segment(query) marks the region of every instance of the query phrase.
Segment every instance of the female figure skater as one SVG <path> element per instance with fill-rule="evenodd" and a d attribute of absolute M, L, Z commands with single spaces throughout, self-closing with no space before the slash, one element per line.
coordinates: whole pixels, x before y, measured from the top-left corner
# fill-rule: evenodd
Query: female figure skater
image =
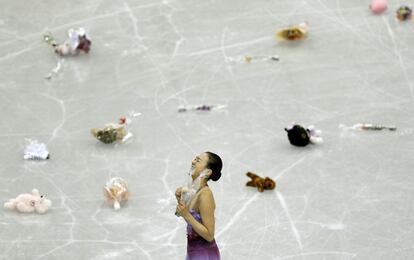
<path fill-rule="evenodd" d="M 191 171 L 192 184 L 190 189 L 195 190 L 192 192 L 187 188 L 181 187 L 177 189 L 175 194 L 178 202 L 177 210 L 176 214 L 183 217 L 187 223 L 187 260 L 220 260 L 220 253 L 214 238 L 215 226 L 215 221 L 214 217 L 215 205 L 213 194 L 208 185 L 209 180 L 217 181 L 221 177 L 222 161 L 218 155 L 210 152 L 205 152 L 195 157 L 192 162 Z M 190 200 L 184 197 L 190 197 Z"/>

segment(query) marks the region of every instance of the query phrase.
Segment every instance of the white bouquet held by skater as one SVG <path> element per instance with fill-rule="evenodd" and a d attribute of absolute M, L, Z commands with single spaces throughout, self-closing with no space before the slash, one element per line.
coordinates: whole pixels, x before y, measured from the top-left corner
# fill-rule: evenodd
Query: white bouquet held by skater
<path fill-rule="evenodd" d="M 204 170 L 196 179 L 193 179 L 194 171 L 195 173 L 195 168 L 192 166 L 188 174 L 187 175 L 187 179 L 186 183 L 182 187 L 178 188 L 175 195 L 176 195 L 177 201 L 182 203 L 188 207 L 193 199 L 200 188 L 201 182 L 202 179 L 207 177 L 208 176 L 207 171 L 208 173 L 208 170 Z M 176 211 L 175 215 L 180 216 L 178 212 Z"/>

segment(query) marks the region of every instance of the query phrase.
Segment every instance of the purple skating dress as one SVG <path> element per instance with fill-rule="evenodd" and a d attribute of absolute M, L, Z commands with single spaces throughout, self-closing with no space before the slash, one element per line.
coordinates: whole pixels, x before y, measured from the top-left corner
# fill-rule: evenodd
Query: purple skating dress
<path fill-rule="evenodd" d="M 220 260 L 220 253 L 217 246 L 215 240 L 209 242 L 203 238 L 197 233 L 195 232 L 190 224 L 187 224 L 187 255 L 186 260 Z M 192 210 L 189 211 L 195 219 L 200 223 L 202 223 L 202 220 L 200 214 Z"/>

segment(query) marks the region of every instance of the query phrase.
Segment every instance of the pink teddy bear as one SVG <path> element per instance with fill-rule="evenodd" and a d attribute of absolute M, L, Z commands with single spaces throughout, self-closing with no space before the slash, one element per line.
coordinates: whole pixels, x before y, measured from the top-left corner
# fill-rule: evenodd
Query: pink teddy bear
<path fill-rule="evenodd" d="M 4 204 L 4 208 L 7 209 L 12 210 L 16 210 L 23 213 L 31 213 L 36 211 L 37 213 L 42 214 L 46 212 L 51 207 L 52 203 L 49 199 L 45 199 L 43 195 L 40 195 L 39 191 L 37 189 L 33 189 L 31 194 L 26 193 L 18 195 L 16 198 L 10 200 Z"/>

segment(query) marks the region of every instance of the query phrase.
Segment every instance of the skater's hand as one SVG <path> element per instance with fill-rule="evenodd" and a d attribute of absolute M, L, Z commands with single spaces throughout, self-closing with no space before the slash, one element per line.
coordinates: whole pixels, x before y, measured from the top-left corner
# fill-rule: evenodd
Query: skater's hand
<path fill-rule="evenodd" d="M 185 219 L 187 218 L 190 213 L 189 212 L 188 208 L 184 203 L 180 202 L 179 202 L 177 206 L 176 211 L 179 216 L 181 216 Z"/>
<path fill-rule="evenodd" d="M 183 187 L 180 187 L 176 189 L 175 195 L 178 203 L 180 203 L 182 188 Z"/>

